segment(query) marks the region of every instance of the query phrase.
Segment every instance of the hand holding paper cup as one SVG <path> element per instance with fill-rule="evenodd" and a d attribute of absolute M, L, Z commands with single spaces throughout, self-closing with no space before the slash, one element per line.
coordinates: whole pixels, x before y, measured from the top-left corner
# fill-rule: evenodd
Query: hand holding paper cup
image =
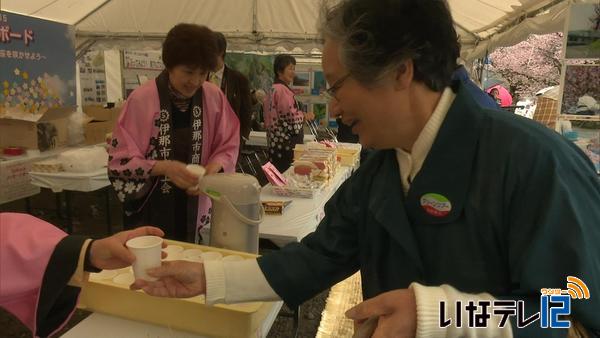
<path fill-rule="evenodd" d="M 158 279 L 149 276 L 145 271 L 149 269 L 159 267 L 161 266 L 161 261 L 162 245 L 163 239 L 156 236 L 143 236 L 131 239 L 126 242 L 126 247 L 135 255 L 136 259 L 133 265 L 134 274 L 136 279 L 143 279 L 149 281 L 154 281 Z"/>
<path fill-rule="evenodd" d="M 199 184 L 203 177 L 206 173 L 206 168 L 200 165 L 194 164 L 190 164 L 186 166 L 187 170 L 197 176 L 198 176 L 198 185 L 189 189 L 188 189 L 187 193 L 191 195 L 197 195 L 200 193 L 199 188 Z"/>

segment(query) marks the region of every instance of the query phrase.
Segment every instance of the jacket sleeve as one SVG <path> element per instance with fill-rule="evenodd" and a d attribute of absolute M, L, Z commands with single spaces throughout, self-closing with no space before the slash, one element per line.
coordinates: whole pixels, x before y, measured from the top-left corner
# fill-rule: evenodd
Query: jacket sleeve
<path fill-rule="evenodd" d="M 527 316 L 540 311 L 540 289 L 545 288 L 567 289 L 567 276 L 574 276 L 582 280 L 587 286 L 591 295 L 591 299 L 571 299 L 571 317 L 591 332 L 600 330 L 600 247 L 600 184 L 592 165 L 578 149 L 569 149 L 571 145 L 563 145 L 550 151 L 538 151 L 526 159 L 518 160 L 517 170 L 508 179 L 508 186 L 516 187 L 507 193 L 511 198 L 505 211 L 507 225 L 510 230 L 507 240 L 509 251 L 510 281 L 514 288 L 510 295 L 495 295 L 499 298 L 518 300 L 524 300 Z M 539 321 L 524 328 L 517 328 L 513 319 L 513 331 L 516 337 L 545 337 L 564 336 L 567 331 L 556 329 L 541 329 Z"/>
<path fill-rule="evenodd" d="M 208 131 L 212 136 L 212 141 L 210 145 L 210 152 L 207 163 L 215 162 L 220 163 L 223 167 L 224 172 L 229 173 L 234 172 L 240 145 L 240 139 L 239 135 L 240 129 L 240 123 L 235 113 L 232 109 L 225 95 L 219 89 L 218 93 L 219 97 L 215 107 L 209 107 L 211 116 L 215 121 L 209 125 L 213 128 Z"/>
<path fill-rule="evenodd" d="M 141 199 L 149 193 L 155 182 L 150 176 L 151 171 L 156 161 L 148 159 L 157 143 L 153 136 L 154 124 L 154 113 L 148 110 L 148 105 L 134 92 L 127 101 L 113 131 L 113 138 L 109 150 L 108 176 L 119 199 L 123 202 Z"/>
<path fill-rule="evenodd" d="M 357 233 L 357 222 L 359 218 L 359 212 L 351 193 L 353 176 L 345 182 L 325 205 L 325 217 L 314 232 L 308 235 L 299 243 L 291 243 L 278 251 L 258 258 L 258 264 L 273 290 L 290 306 L 296 306 L 315 295 L 356 272 L 359 268 Z"/>
<path fill-rule="evenodd" d="M 67 285 L 75 272 L 80 261 L 80 254 L 82 247 L 87 239 L 81 236 L 69 236 L 51 224 L 26 214 L 0 213 L 0 305 L 15 316 L 33 332 L 34 336 L 49 336 L 64 326 L 75 310 L 80 288 Z"/>

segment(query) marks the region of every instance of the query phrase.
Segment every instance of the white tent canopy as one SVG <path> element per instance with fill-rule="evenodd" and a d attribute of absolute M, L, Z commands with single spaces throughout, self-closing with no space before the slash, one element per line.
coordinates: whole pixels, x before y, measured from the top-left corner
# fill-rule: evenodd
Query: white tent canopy
<path fill-rule="evenodd" d="M 162 39 L 173 25 L 180 22 L 189 22 L 207 25 L 214 30 L 223 32 L 228 38 L 232 50 L 272 51 L 281 46 L 287 49 L 300 48 L 307 52 L 320 45 L 317 24 L 322 0 L 26 0 L 2 0 L 2 10 L 40 17 L 75 25 L 80 48 L 108 48 L 116 46 L 141 49 L 150 48 L 159 48 Z M 486 52 L 500 46 L 514 44 L 524 39 L 531 33 L 545 33 L 561 31 L 569 0 L 448 0 L 463 48 L 462 59 L 469 60 L 484 56 Z"/>

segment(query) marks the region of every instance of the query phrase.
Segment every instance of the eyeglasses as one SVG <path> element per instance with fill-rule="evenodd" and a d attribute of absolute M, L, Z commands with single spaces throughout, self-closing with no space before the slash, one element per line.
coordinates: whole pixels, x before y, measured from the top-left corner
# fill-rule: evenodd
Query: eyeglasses
<path fill-rule="evenodd" d="M 333 85 L 324 92 L 323 91 L 323 96 L 328 100 L 336 99 L 337 101 L 337 97 L 335 95 L 338 90 L 342 87 L 345 80 L 350 77 L 350 72 L 333 83 Z"/>

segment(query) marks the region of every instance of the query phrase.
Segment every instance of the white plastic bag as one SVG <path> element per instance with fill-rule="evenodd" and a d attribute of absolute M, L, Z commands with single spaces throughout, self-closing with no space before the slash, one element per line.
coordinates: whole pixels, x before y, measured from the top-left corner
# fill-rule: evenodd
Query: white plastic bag
<path fill-rule="evenodd" d="M 89 122 L 89 117 L 81 112 L 77 111 L 72 114 L 69 119 L 68 132 L 68 145 L 77 145 L 82 143 L 85 141 L 84 130 L 83 125 Z"/>
<path fill-rule="evenodd" d="M 96 147 L 83 148 L 65 151 L 59 155 L 59 159 L 63 166 L 64 170 L 68 172 L 81 173 L 93 172 L 107 166 L 108 158 L 108 154 L 105 148 L 96 146 Z"/>

